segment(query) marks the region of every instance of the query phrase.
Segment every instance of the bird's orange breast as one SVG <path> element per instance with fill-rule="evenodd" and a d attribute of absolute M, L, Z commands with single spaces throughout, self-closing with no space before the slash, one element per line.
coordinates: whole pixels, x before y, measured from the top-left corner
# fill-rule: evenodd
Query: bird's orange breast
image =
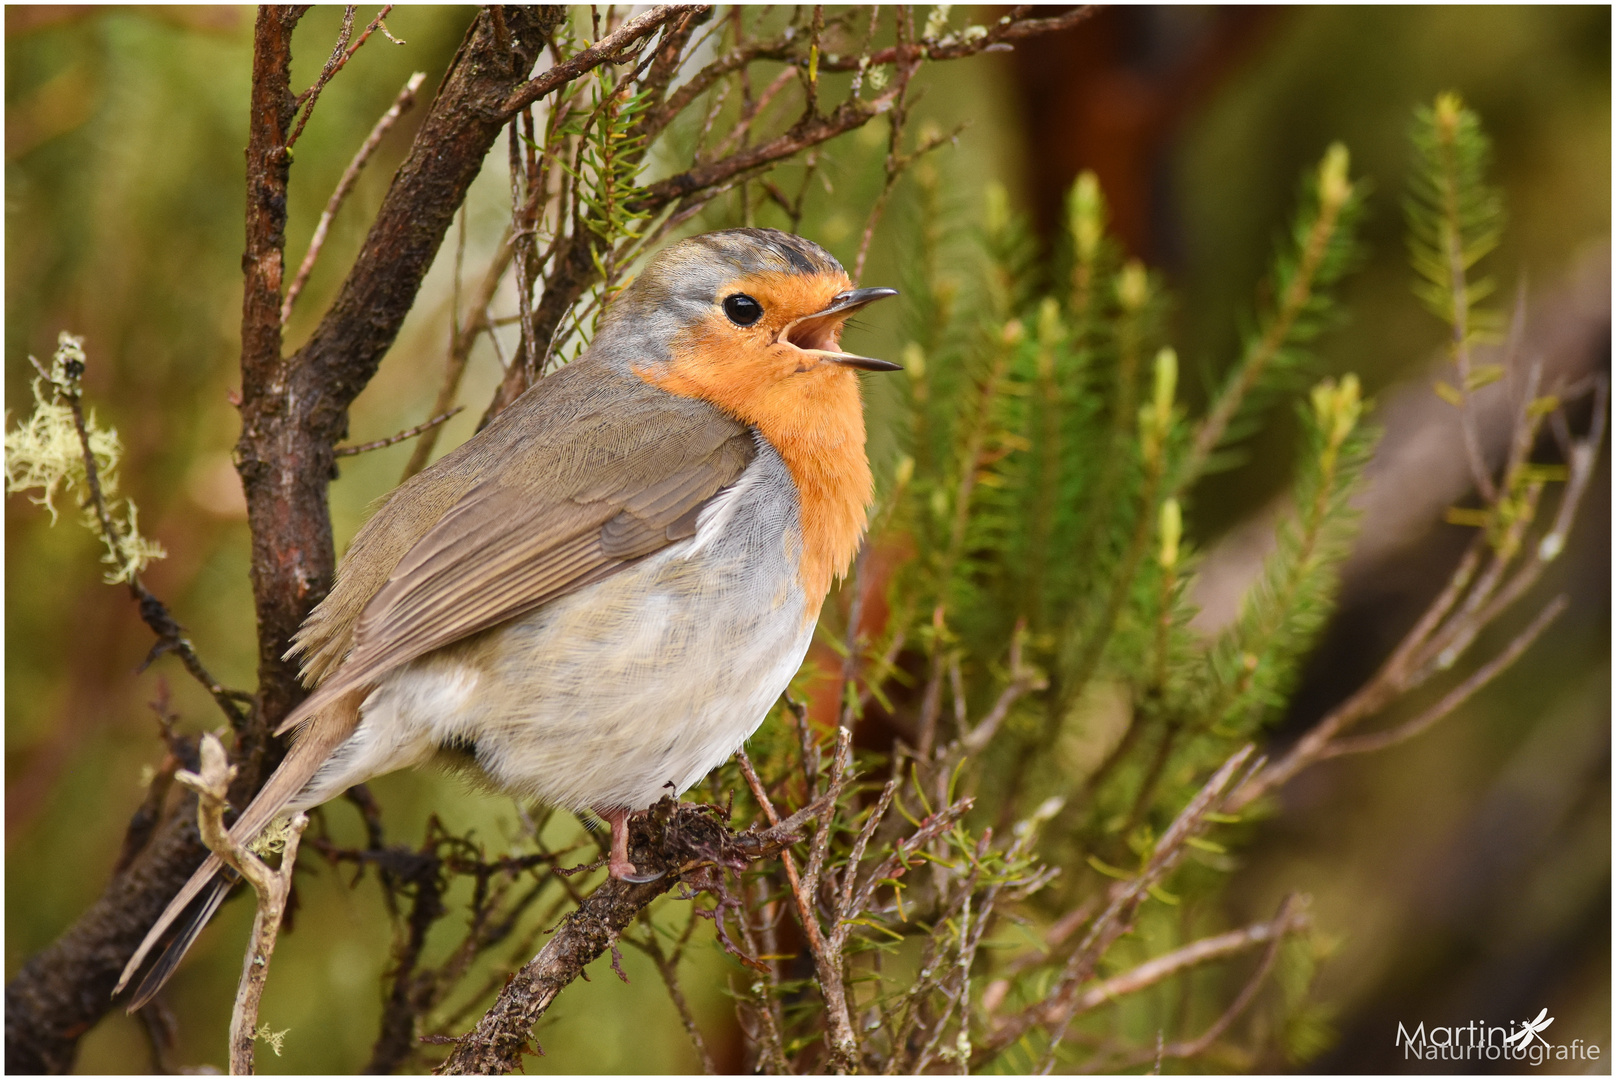
<path fill-rule="evenodd" d="M 858 549 L 873 493 L 873 481 L 865 450 L 866 438 L 858 378 L 852 370 L 824 363 L 803 371 L 776 369 L 754 349 L 737 347 L 721 332 L 707 333 L 699 326 L 675 343 L 673 364 L 635 370 L 640 377 L 670 393 L 705 400 L 757 429 L 784 459 L 798 490 L 802 535 L 800 581 L 814 617 L 836 576 L 845 575 Z M 778 362 L 789 362 L 789 346 L 779 346 Z"/>

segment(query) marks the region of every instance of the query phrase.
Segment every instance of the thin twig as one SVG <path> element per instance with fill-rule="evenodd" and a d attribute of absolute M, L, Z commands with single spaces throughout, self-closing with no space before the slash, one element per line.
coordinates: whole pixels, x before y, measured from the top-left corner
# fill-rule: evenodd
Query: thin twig
<path fill-rule="evenodd" d="M 412 75 L 391 106 L 378 121 L 345 170 L 321 215 L 305 255 L 282 303 L 280 321 L 285 326 L 323 247 L 330 225 L 341 205 L 356 184 L 359 175 L 370 156 L 400 116 L 415 104 L 417 94 L 427 75 L 423 71 Z"/>
<path fill-rule="evenodd" d="M 1209 1027 L 1196 1039 L 1163 1044 L 1159 1039 L 1156 1047 L 1133 1055 L 1122 1062 L 1113 1064 L 1110 1068 L 1119 1070 L 1169 1058 L 1184 1059 L 1196 1057 L 1208 1050 L 1227 1030 L 1251 1004 L 1272 969 L 1287 935 L 1277 934 L 1268 940 L 1267 947 L 1256 968 L 1237 997 Z M 1282 906 L 1281 916 L 1293 899 L 1288 897 Z"/>
<path fill-rule="evenodd" d="M 440 415 L 452 409 L 472 349 L 479 335 L 486 331 L 503 368 L 506 364 L 488 315 L 488 309 L 514 256 L 515 249 L 512 232 L 507 229 L 471 302 L 469 315 L 458 327 L 452 339 L 444 374 L 433 409 L 434 415 Z M 429 463 L 441 429 L 432 427 L 417 444 L 401 478 L 401 482 L 421 471 Z"/>
<path fill-rule="evenodd" d="M 395 44 L 402 45 L 406 43 L 395 37 L 387 30 L 383 21 L 395 5 L 385 5 L 351 47 L 344 49 L 351 35 L 356 6 L 350 5 L 345 8 L 343 25 L 337 44 L 314 84 L 296 99 L 296 104 L 304 109 L 295 129 L 285 145 L 289 151 L 300 136 L 325 85 L 342 69 L 358 50 L 378 28 Z"/>
<path fill-rule="evenodd" d="M 1322 747 L 1315 758 L 1320 761 L 1339 756 L 1381 750 L 1405 741 L 1423 732 L 1457 708 L 1514 663 L 1519 657 L 1569 605 L 1569 598 L 1563 594 L 1556 597 L 1501 651 L 1446 694 L 1435 704 L 1415 718 L 1389 731 L 1333 740 Z"/>
<path fill-rule="evenodd" d="M 334 456 L 340 457 L 356 455 L 394 445 L 420 435 L 439 426 L 464 410 L 465 406 L 461 405 L 452 408 L 420 424 L 385 438 L 357 445 L 337 447 L 333 451 Z"/>
<path fill-rule="evenodd" d="M 161 601 L 149 591 L 128 562 L 120 542 L 120 531 L 113 521 L 104 495 L 84 413 L 82 398 L 82 364 L 63 364 L 64 378 L 59 381 L 44 372 L 57 394 L 70 408 L 79 442 L 91 504 L 104 540 L 118 571 L 138 605 L 142 619 L 159 639 L 144 661 L 148 665 L 168 651 L 176 654 L 189 674 L 206 689 L 229 721 L 233 729 L 240 730 L 248 719 L 237 701 L 252 699 L 249 695 L 226 688 L 214 678 L 202 663 L 189 639 Z"/>
<path fill-rule="evenodd" d="M 230 1024 L 229 1067 L 230 1075 L 252 1075 L 255 1043 L 259 1029 L 258 1010 L 289 893 L 299 841 L 309 819 L 299 812 L 287 822 L 280 868 L 272 870 L 253 852 L 233 839 L 224 821 L 230 783 L 236 773 L 216 735 L 204 734 L 200 748 L 201 772 L 179 771 L 174 779 L 198 794 L 198 824 L 205 844 L 252 886 L 258 899 L 257 909 Z"/>
<path fill-rule="evenodd" d="M 1270 943 L 1308 927 L 1311 921 L 1297 896 L 1288 897 L 1271 920 L 1252 924 L 1241 929 L 1205 938 L 1152 959 L 1134 968 L 1089 987 L 1076 999 L 1076 1014 L 1080 1014 L 1140 991 L 1192 968 L 1235 955 L 1257 946 Z"/>
<path fill-rule="evenodd" d="M 1109 948 L 1133 925 L 1136 913 L 1151 889 L 1177 864 L 1188 841 L 1206 828 L 1207 814 L 1223 809 L 1231 793 L 1238 792 L 1262 761 L 1251 762 L 1256 748 L 1248 744 L 1230 756 L 1181 811 L 1154 846 L 1147 862 L 1137 875 L 1112 886 L 1106 909 L 1098 916 L 1062 970 L 1060 977 L 1045 998 L 1053 1007 L 1016 1015 L 995 1029 L 973 1054 L 973 1064 L 980 1066 L 1020 1040 L 1034 1024 L 1045 1024 L 1051 1036 L 1039 1069 L 1047 1072 L 1076 1010 L 1079 987 L 1088 980 Z"/>
<path fill-rule="evenodd" d="M 593 45 L 515 89 L 502 105 L 503 115 L 510 116 L 604 63 L 618 62 L 626 51 L 647 38 L 672 19 L 700 13 L 709 9 L 711 5 L 659 5 L 627 21 Z"/>
<path fill-rule="evenodd" d="M 678 953 L 671 958 L 662 951 L 655 927 L 650 927 L 644 941 L 634 941 L 652 960 L 655 964 L 695 1051 L 704 1074 L 715 1075 L 718 1071 L 685 997 L 679 986 L 677 975 Z M 696 915 L 692 909 L 688 926 L 693 928 Z"/>

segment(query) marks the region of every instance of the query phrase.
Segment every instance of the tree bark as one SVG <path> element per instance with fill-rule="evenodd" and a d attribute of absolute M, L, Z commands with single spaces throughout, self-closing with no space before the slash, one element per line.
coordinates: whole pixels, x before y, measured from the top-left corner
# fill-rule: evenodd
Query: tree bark
<path fill-rule="evenodd" d="M 307 344 L 289 359 L 282 356 L 279 316 L 284 264 L 285 195 L 291 158 L 283 150 L 295 108 L 289 81 L 292 31 L 304 9 L 264 7 L 256 24 L 247 172 L 247 235 L 242 333 L 242 435 L 236 451 L 253 534 L 252 580 L 259 635 L 259 700 L 243 736 L 232 802 L 243 806 L 279 760 L 279 746 L 268 734 L 304 694 L 294 666 L 280 658 L 305 615 L 328 590 L 336 563 L 326 493 L 334 472 L 333 446 L 346 435 L 348 407 L 368 381 L 394 339 L 463 197 L 506 118 L 501 105 L 524 81 L 564 10 L 558 7 L 509 7 L 480 10 L 443 80 L 440 90 L 336 300 Z M 14 1073 L 64 1072 L 72 1068 L 77 1042 L 113 1004 L 111 993 L 123 966 L 163 907 L 207 854 L 197 835 L 194 798 L 187 797 L 168 815 L 148 846 L 60 938 L 27 962 L 6 990 L 6 1069 Z"/>

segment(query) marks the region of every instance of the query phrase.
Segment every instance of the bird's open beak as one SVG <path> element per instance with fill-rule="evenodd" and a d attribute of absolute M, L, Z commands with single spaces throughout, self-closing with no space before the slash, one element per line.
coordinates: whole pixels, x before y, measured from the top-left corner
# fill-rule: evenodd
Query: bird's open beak
<path fill-rule="evenodd" d="M 845 291 L 836 295 L 826 307 L 817 312 L 794 321 L 782 330 L 780 340 L 787 341 L 822 361 L 869 371 L 888 371 L 903 370 L 901 365 L 888 361 L 845 353 L 836 348 L 826 348 L 834 343 L 836 330 L 844 320 L 854 312 L 873 302 L 899 294 L 892 288 L 863 288 Z"/>

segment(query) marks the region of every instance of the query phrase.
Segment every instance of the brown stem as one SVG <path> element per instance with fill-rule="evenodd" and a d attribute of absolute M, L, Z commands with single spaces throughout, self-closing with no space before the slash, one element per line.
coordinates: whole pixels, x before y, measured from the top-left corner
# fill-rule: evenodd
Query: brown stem
<path fill-rule="evenodd" d="M 247 169 L 247 236 L 243 308 L 243 432 L 238 453 L 253 534 L 253 584 L 259 636 L 259 707 L 243 727 L 241 769 L 231 793 L 232 804 L 244 805 L 274 760 L 267 733 L 304 694 L 294 666 L 281 659 L 291 635 L 328 587 L 335 561 L 326 500 L 335 443 L 345 435 L 347 406 L 364 386 L 397 331 L 465 191 L 500 129 L 499 105 L 526 76 L 560 10 L 505 8 L 503 22 L 521 31 L 499 48 L 488 12 L 477 15 L 336 302 L 307 345 L 289 360 L 282 358 L 280 317 L 288 162 L 284 149 L 296 104 L 289 85 L 292 31 L 304 8 L 264 7 L 255 26 Z M 191 799 L 185 799 L 154 836 L 149 846 L 56 941 L 27 962 L 6 989 L 7 1067 L 23 1073 L 70 1070 L 78 1040 L 107 1010 L 122 967 L 166 904 L 207 853 L 198 838 Z"/>
<path fill-rule="evenodd" d="M 417 92 L 425 79 L 425 73 L 418 72 L 411 77 L 392 105 L 377 122 L 345 170 L 322 213 L 303 259 L 282 304 L 280 318 L 283 327 L 289 321 L 292 309 L 301 293 L 323 247 L 330 225 L 341 205 L 351 191 L 368 159 L 399 117 L 414 106 Z"/>
<path fill-rule="evenodd" d="M 502 116 L 507 118 L 552 92 L 605 63 L 618 61 L 627 50 L 652 34 L 671 20 L 701 14 L 709 9 L 711 5 L 660 5 L 627 21 L 593 45 L 513 90 L 501 106 Z"/>
<path fill-rule="evenodd" d="M 335 444 L 346 434 L 348 406 L 367 383 L 394 339 L 466 191 L 501 130 L 500 105 L 532 65 L 559 12 L 513 7 L 503 10 L 506 45 L 501 49 L 491 13 L 485 10 L 476 17 L 338 295 L 308 342 L 291 358 L 280 357 L 279 293 L 284 221 L 285 163 L 276 142 L 274 169 L 260 167 L 259 140 L 277 132 L 256 132 L 249 150 L 249 273 L 244 315 L 242 435 L 236 451 L 253 533 L 253 578 L 259 630 L 260 690 L 264 720 L 271 728 L 304 694 L 294 664 L 283 659 L 290 637 L 329 587 L 335 564 L 327 500 Z"/>
<path fill-rule="evenodd" d="M 438 1072 L 451 1075 L 508 1073 L 521 1065 L 533 1028 L 562 989 L 615 943 L 625 929 L 649 903 L 678 884 L 684 872 L 706 864 L 738 868 L 780 852 L 799 838 L 799 831 L 809 818 L 828 812 L 823 804 L 812 805 L 770 828 L 735 835 L 700 807 L 672 804 L 670 800 L 653 809 L 648 821 L 636 817 L 631 824 L 631 852 L 635 865 L 667 871 L 655 881 L 637 884 L 608 878 L 567 918 L 534 959 L 513 975 L 475 1029 L 459 1039 Z"/>
<path fill-rule="evenodd" d="M 352 456 L 388 447 L 421 435 L 440 426 L 463 410 L 465 406 L 457 406 L 430 418 L 423 423 L 401 431 L 391 436 L 361 444 L 336 447 L 332 453 L 337 457 Z"/>

